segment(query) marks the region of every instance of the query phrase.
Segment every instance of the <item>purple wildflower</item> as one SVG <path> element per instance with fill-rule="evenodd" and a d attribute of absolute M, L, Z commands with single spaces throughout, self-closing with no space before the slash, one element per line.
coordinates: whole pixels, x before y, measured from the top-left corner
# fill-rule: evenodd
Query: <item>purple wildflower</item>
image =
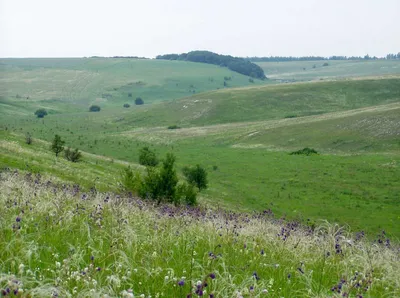
<path fill-rule="evenodd" d="M 213 273 L 212 273 L 208 276 L 212 279 L 215 279 L 216 277 L 217 276 Z"/>
<path fill-rule="evenodd" d="M 184 286 L 185 282 L 183 279 L 179 281 L 178 284 L 180 286 Z"/>

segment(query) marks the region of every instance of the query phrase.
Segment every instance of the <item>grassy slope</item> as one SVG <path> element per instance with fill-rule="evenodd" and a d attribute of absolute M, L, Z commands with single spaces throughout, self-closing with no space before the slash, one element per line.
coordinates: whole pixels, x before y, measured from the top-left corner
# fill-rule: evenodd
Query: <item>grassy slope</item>
<path fill-rule="evenodd" d="M 0 95 L 3 102 L 17 104 L 29 108 L 29 115 L 34 107 L 41 106 L 56 110 L 69 111 L 86 110 L 89 104 L 96 103 L 103 107 L 122 106 L 124 102 L 132 103 L 136 97 L 142 97 L 146 103 L 178 98 L 190 95 L 196 92 L 202 92 L 219 88 L 224 88 L 223 84 L 225 76 L 233 78 L 228 83 L 229 87 L 251 85 L 247 77 L 231 71 L 227 69 L 205 64 L 176 61 L 125 59 L 77 58 L 61 59 L 0 59 Z M 128 93 L 132 93 L 132 97 L 128 97 Z M 256 80 L 255 85 L 260 82 Z"/>
<path fill-rule="evenodd" d="M 371 244 L 364 240 L 355 240 L 336 226 L 324 224 L 313 231 L 282 221 L 273 221 L 268 214 L 235 214 L 221 210 L 175 208 L 171 206 L 156 207 L 136 199 L 100 193 L 82 193 L 71 187 L 58 187 L 46 179 L 35 176 L 25 177 L 22 173 L 0 173 L 0 207 L 3 212 L 0 221 L 0 291 L 9 289 L 19 297 L 122 297 L 163 297 L 211 296 L 218 297 L 343 297 L 398 297 L 400 293 L 400 265 L 397 247 L 388 248 L 385 235 L 382 244 Z"/>
<path fill-rule="evenodd" d="M 26 103 L 16 100 L 6 102 L 19 114 L 2 108 L 1 126 L 20 134 L 29 131 L 36 137 L 50 141 L 57 132 L 71 145 L 89 152 L 136 163 L 138 148 L 148 144 L 162 154 L 172 151 L 178 156 L 178 166 L 200 163 L 206 165 L 210 173 L 210 189 L 203 194 L 203 199 L 229 207 L 251 210 L 271 207 L 277 214 L 314 220 L 323 218 L 349 224 L 355 229 L 363 229 L 373 233 L 383 228 L 400 237 L 398 212 L 399 174 L 398 112 L 399 92 L 399 78 L 376 80 L 360 80 L 298 84 L 216 91 L 166 103 L 125 109 L 119 105 L 105 108 L 99 113 L 75 112 L 77 108 L 66 101 L 52 100 L 32 102 L 32 107 L 45 102 L 64 113 L 50 115 L 42 120 L 34 118 L 28 108 L 20 108 Z M 325 154 L 317 157 L 295 157 L 287 155 L 288 151 L 306 146 L 314 147 Z M 12 151 L 6 151 L 5 165 L 21 158 Z M 368 112 L 357 112 L 353 115 L 343 114 L 345 110 L 373 106 Z M 188 129 L 170 131 L 164 128 L 172 123 L 192 127 Z M 14 163 L 24 168 L 23 159 Z M 46 156 L 36 163 L 45 164 Z M 335 112 L 329 115 L 313 115 L 327 112 Z M 288 116 L 305 116 L 312 116 L 283 119 Z M 225 125 L 209 126 L 214 123 L 225 123 Z M 54 171 L 55 175 L 62 174 L 62 170 Z M 93 176 L 87 175 L 88 185 Z M 105 162 L 101 171 L 108 169 Z M 214 165 L 218 166 L 218 170 L 212 171 Z M 22 147 L 23 140 L 18 137 Z"/>
<path fill-rule="evenodd" d="M 143 112 L 126 115 L 123 123 L 134 126 L 144 126 L 167 125 L 173 123 L 183 126 L 200 125 L 278 119 L 288 117 L 298 117 L 352 109 L 400 101 L 400 78 L 392 78 L 390 79 L 374 79 L 343 81 L 306 83 L 262 86 L 249 88 L 228 89 L 209 92 L 170 102 L 164 103 L 150 107 Z"/>
<path fill-rule="evenodd" d="M 256 64 L 262 67 L 268 78 L 280 81 L 303 81 L 327 79 L 369 76 L 378 76 L 390 74 L 400 74 L 400 61 L 392 60 L 378 60 L 374 61 L 302 61 L 280 62 L 261 62 Z M 323 66 L 324 63 L 328 63 L 329 66 Z M 316 68 L 312 68 L 315 64 Z"/>

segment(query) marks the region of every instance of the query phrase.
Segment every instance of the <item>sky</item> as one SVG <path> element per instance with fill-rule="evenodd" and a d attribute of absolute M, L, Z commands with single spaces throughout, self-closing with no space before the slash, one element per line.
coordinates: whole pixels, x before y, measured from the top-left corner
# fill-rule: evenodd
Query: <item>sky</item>
<path fill-rule="evenodd" d="M 235 56 L 329 56 L 333 55 L 356 56 L 384 56 L 388 53 L 400 53 L 400 0 L 241 0 L 111 0 L 0 0 L 0 57 L 60 57 L 113 56 L 118 55 L 152 57 L 161 54 L 187 52 L 193 50 L 208 50 L 222 54 L 229 54 Z"/>

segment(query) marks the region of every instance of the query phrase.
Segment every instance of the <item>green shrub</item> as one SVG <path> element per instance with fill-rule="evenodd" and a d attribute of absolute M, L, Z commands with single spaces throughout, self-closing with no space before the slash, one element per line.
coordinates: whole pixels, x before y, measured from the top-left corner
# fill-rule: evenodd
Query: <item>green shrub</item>
<path fill-rule="evenodd" d="M 39 118 L 44 118 L 44 116 L 46 116 L 48 114 L 46 110 L 43 108 L 36 110 L 34 114 L 35 115 Z"/>
<path fill-rule="evenodd" d="M 65 141 L 61 140 L 61 138 L 60 136 L 56 134 L 52 142 L 51 149 L 56 155 L 57 158 L 58 156 L 58 154 L 62 152 L 64 149 L 63 145 L 65 144 Z"/>
<path fill-rule="evenodd" d="M 33 139 L 30 133 L 28 131 L 25 136 L 25 143 L 29 145 L 31 145 L 33 143 Z"/>
<path fill-rule="evenodd" d="M 167 127 L 169 129 L 178 129 L 182 128 L 177 125 L 172 125 Z"/>
<path fill-rule="evenodd" d="M 159 162 L 157 157 L 154 151 L 151 150 L 147 147 L 142 147 L 144 148 L 140 149 L 139 156 L 139 162 L 141 165 L 153 167 L 157 166 L 157 165 Z"/>
<path fill-rule="evenodd" d="M 89 107 L 89 111 L 92 112 L 99 112 L 101 110 L 100 106 L 96 105 L 92 105 Z"/>
<path fill-rule="evenodd" d="M 177 204 L 184 203 L 188 205 L 192 206 L 197 204 L 197 193 L 193 185 L 183 182 L 185 183 L 182 183 L 178 184 L 176 191 L 176 199 L 175 201 Z"/>
<path fill-rule="evenodd" d="M 71 148 L 66 148 L 64 152 L 65 157 L 68 161 L 75 162 L 79 162 L 82 157 L 82 155 L 77 148 L 74 150 L 69 149 Z"/>
<path fill-rule="evenodd" d="M 198 164 L 194 167 L 184 167 L 182 171 L 184 175 L 189 183 L 195 185 L 199 190 L 200 191 L 207 188 L 208 181 L 207 180 L 207 173 L 205 169 Z"/>
<path fill-rule="evenodd" d="M 172 153 L 167 153 L 166 158 L 162 162 L 162 166 L 160 170 L 160 192 L 161 194 L 157 204 L 159 204 L 163 199 L 169 202 L 173 202 L 175 200 L 176 188 L 178 181 L 177 173 L 174 167 L 175 162 L 176 158 Z"/>
<path fill-rule="evenodd" d="M 135 100 L 135 104 L 138 105 L 143 105 L 144 103 L 144 102 L 141 97 L 137 97 Z"/>
<path fill-rule="evenodd" d="M 130 106 L 130 104 L 126 103 L 122 106 L 125 108 L 129 108 Z"/>
<path fill-rule="evenodd" d="M 305 155 L 310 156 L 308 155 L 318 154 L 318 152 L 314 149 L 306 147 L 307 148 L 300 149 L 302 150 L 295 151 L 290 153 L 290 155 Z"/>

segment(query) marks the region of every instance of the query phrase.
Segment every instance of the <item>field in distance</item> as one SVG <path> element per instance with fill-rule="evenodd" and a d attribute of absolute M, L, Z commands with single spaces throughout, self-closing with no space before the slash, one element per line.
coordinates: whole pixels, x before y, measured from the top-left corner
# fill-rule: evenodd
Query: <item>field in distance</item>
<path fill-rule="evenodd" d="M 67 146 L 76 147 L 87 152 L 134 164 L 138 159 L 138 150 L 144 146 L 150 146 L 161 156 L 172 151 L 177 157 L 178 168 L 196 163 L 203 164 L 209 172 L 210 188 L 202 194 L 201 201 L 230 208 L 245 210 L 261 210 L 271 208 L 277 215 L 306 220 L 324 219 L 350 225 L 353 230 L 364 230 L 373 235 L 382 229 L 399 238 L 399 178 L 400 79 L 397 75 L 386 77 L 301 83 L 246 87 L 206 92 L 183 98 L 125 109 L 121 106 L 125 99 L 116 101 L 108 100 L 99 113 L 87 112 L 87 101 L 77 96 L 71 103 L 68 99 L 50 100 L 30 100 L 6 97 L 1 108 L 1 127 L 8 130 L 2 137 L 6 142 L 0 150 L 3 156 L 2 164 L 11 164 L 24 169 L 42 164 L 45 158 L 33 159 L 30 154 L 22 155 L 10 143 L 16 142 L 22 146 L 24 133 L 29 132 L 36 138 L 50 141 L 56 133 L 66 140 Z M 293 156 L 288 153 L 305 147 L 312 147 L 322 154 L 314 156 Z M 109 163 L 96 169 L 99 178 L 108 176 L 100 173 L 108 166 L 114 174 L 121 170 L 121 163 Z M 33 112 L 37 107 L 47 107 L 54 109 L 43 119 L 34 118 Z M 14 79 L 15 87 L 6 87 L 10 95 L 24 88 Z M 114 60 L 109 61 L 100 63 L 111 63 L 110 69 L 119 67 Z M 195 66 L 216 68 L 212 66 L 193 63 L 190 67 Z M 133 63 L 154 63 L 159 61 L 134 61 Z M 166 127 L 174 125 L 181 128 L 172 130 Z M 61 171 L 54 167 L 53 172 L 59 176 Z M 169 65 L 181 62 L 161 61 Z M 88 63 L 94 63 L 98 60 L 87 59 Z M 204 72 L 205 82 L 211 83 Z M 233 76 L 228 85 L 238 78 Z M 242 83 L 249 83 L 245 76 Z M 52 161 L 45 167 L 52 168 Z M 222 75 L 220 85 L 225 80 Z M 226 71 L 217 67 L 217 71 Z"/>

